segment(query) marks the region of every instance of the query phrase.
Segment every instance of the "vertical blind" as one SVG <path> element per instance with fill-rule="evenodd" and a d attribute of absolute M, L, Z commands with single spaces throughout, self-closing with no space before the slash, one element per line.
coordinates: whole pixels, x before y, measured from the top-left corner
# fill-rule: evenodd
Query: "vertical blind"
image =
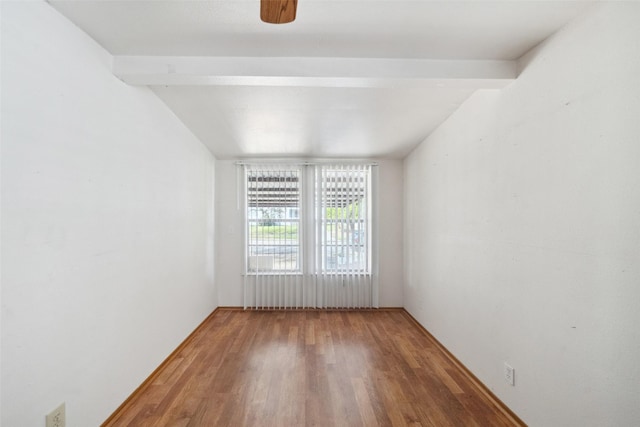
<path fill-rule="evenodd" d="M 302 227 L 300 227 L 302 168 L 280 165 L 246 165 L 245 170 L 246 206 L 246 270 L 244 289 L 245 309 L 252 300 L 255 307 L 273 308 L 277 307 L 282 308 L 297 307 L 303 303 L 302 284 Z"/>
<path fill-rule="evenodd" d="M 245 165 L 246 216 L 245 274 L 244 287 L 245 308 L 298 308 L 313 307 L 360 308 L 377 306 L 377 279 L 373 192 L 375 177 L 371 165 L 355 165 L 319 164 L 315 165 Z"/>
<path fill-rule="evenodd" d="M 370 165 L 317 165 L 315 169 L 315 203 L 313 251 L 315 255 L 314 270 L 314 277 L 317 305 L 323 307 L 371 307 L 373 303 L 372 295 L 371 254 L 370 238 L 372 229 L 370 196 L 371 192 Z"/>

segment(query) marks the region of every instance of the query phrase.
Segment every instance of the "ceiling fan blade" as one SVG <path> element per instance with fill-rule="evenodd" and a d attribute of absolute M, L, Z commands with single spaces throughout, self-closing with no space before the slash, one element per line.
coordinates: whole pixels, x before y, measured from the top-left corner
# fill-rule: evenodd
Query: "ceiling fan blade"
<path fill-rule="evenodd" d="M 262 21 L 269 23 L 278 24 L 288 23 L 295 20 L 296 14 L 297 0 L 261 0 L 260 16 Z"/>

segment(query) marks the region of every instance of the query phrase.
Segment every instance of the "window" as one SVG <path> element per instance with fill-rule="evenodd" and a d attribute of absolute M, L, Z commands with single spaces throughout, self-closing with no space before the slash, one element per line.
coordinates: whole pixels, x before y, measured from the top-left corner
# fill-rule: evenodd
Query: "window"
<path fill-rule="evenodd" d="M 316 198 L 318 207 L 317 236 L 316 240 L 321 254 L 321 263 L 317 266 L 320 271 L 326 273 L 338 273 L 353 272 L 368 273 L 370 269 L 370 254 L 369 237 L 371 233 L 369 193 L 370 179 L 368 168 L 357 167 L 321 166 L 316 169 Z"/>
<path fill-rule="evenodd" d="M 300 207 L 300 181 L 301 169 L 292 168 L 287 169 L 262 167 L 255 169 L 247 169 L 246 173 L 247 191 L 247 272 L 268 272 L 272 273 L 301 272 L 300 258 L 301 250 L 300 225 L 299 213 Z"/>
<path fill-rule="evenodd" d="M 357 166 L 323 165 L 311 166 L 310 175 L 313 191 L 304 192 L 301 185 L 305 166 L 281 166 L 257 165 L 246 168 L 247 266 L 247 273 L 301 273 L 303 269 L 303 254 L 306 250 L 316 262 L 312 263 L 314 273 L 329 274 L 352 272 L 369 273 L 371 264 L 370 237 L 371 233 L 370 178 L 370 167 Z M 309 206 L 310 217 L 303 223 L 300 213 L 303 206 Z M 307 228 L 310 238 L 305 247 L 302 240 L 303 228 Z"/>

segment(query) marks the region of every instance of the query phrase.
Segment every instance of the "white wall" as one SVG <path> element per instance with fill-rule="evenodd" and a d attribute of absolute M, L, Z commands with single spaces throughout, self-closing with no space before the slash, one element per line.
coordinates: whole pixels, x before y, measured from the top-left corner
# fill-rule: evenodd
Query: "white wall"
<path fill-rule="evenodd" d="M 44 415 L 65 400 L 69 427 L 98 426 L 217 305 L 213 277 L 213 223 L 214 158 L 149 89 L 128 86 L 110 74 L 111 56 L 44 2 L 2 2 L 2 332 L 2 426 L 44 426 Z"/>
<path fill-rule="evenodd" d="M 243 213 L 238 209 L 236 180 L 237 174 L 234 161 L 218 160 L 216 170 L 216 204 L 217 232 L 216 251 L 217 255 L 216 268 L 216 283 L 218 284 L 219 302 L 220 306 L 243 306 L 243 282 L 241 274 L 242 270 L 243 250 L 242 232 L 243 228 Z M 402 307 L 402 294 L 402 232 L 403 228 L 402 203 L 403 174 L 402 161 L 396 160 L 378 160 L 379 176 L 379 232 L 380 246 L 379 259 L 380 307 Z"/>
<path fill-rule="evenodd" d="M 403 223 L 403 162 L 399 160 L 378 160 L 378 182 L 379 186 L 378 199 L 379 263 L 379 283 L 380 307 L 403 307 Z"/>
<path fill-rule="evenodd" d="M 215 201 L 216 213 L 216 280 L 218 286 L 218 302 L 220 306 L 243 306 L 242 272 L 243 242 L 243 231 L 242 211 L 238 209 L 237 192 L 237 169 L 234 161 L 224 160 L 218 160 L 216 166 L 216 197 Z"/>
<path fill-rule="evenodd" d="M 478 92 L 405 160 L 405 307 L 530 426 L 640 426 L 640 247 L 640 3 L 605 3 L 596 6 L 521 60 L 524 69 L 516 82 L 500 92 Z M 503 361 L 508 361 L 516 370 L 516 387 L 507 386 L 502 376 Z"/>

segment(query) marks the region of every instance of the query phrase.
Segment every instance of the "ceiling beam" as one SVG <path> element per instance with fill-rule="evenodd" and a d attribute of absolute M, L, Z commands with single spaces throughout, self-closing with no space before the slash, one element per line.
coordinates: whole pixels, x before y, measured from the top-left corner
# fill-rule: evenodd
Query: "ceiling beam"
<path fill-rule="evenodd" d="M 113 74 L 130 85 L 170 86 L 193 85 L 272 86 L 335 87 L 421 87 L 502 88 L 517 77 L 516 62 L 507 60 L 453 60 L 369 58 L 272 57 L 176 57 L 154 56 L 115 56 L 113 62 Z"/>

